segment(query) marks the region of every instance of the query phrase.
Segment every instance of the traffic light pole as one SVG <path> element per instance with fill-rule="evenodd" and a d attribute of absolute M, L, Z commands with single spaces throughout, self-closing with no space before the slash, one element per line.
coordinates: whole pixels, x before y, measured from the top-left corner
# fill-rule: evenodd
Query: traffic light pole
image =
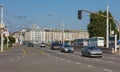
<path fill-rule="evenodd" d="M 118 33 L 119 32 L 119 39 L 120 39 L 120 23 L 117 21 L 117 19 L 108 16 L 109 12 L 108 12 L 108 6 L 107 6 L 107 16 L 95 12 L 91 12 L 86 10 L 80 10 L 78 11 L 78 19 L 82 19 L 82 17 L 81 16 L 82 16 L 82 12 L 86 12 L 92 14 L 98 15 L 102 17 L 105 17 L 106 18 L 107 28 L 106 28 L 106 46 L 108 48 L 109 47 L 109 30 L 108 29 L 109 29 L 109 19 L 111 19 L 114 20 L 116 22 L 116 24 L 118 24 L 118 29 L 119 29 Z M 80 15 L 81 14 L 81 15 Z M 80 17 L 79 17 L 80 16 Z"/>

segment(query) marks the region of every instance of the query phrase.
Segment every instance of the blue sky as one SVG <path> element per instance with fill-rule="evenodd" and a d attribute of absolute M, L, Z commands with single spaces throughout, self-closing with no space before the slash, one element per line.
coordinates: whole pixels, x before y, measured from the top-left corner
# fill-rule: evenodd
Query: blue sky
<path fill-rule="evenodd" d="M 87 29 L 87 26 L 89 22 L 89 14 L 87 13 L 83 13 L 83 17 L 82 20 L 78 20 L 77 17 L 77 11 L 82 9 L 87 10 L 92 12 L 96 12 L 100 10 L 106 10 L 106 0 L 0 0 L 0 4 L 4 4 L 4 21 L 9 28 L 9 30 L 14 31 L 20 28 L 24 28 L 29 26 L 33 24 L 31 23 L 34 23 L 42 27 L 50 28 L 60 28 L 60 26 L 58 26 L 64 22 L 65 26 L 66 29 L 70 29 L 70 28 L 74 29 L 85 30 Z M 109 9 L 113 16 L 119 20 L 120 20 L 120 9 L 118 8 L 119 6 L 120 0 L 108 0 Z M 24 17 L 24 19 L 17 18 L 15 17 L 19 17 L 20 16 Z M 52 13 L 52 16 L 51 16 L 47 14 Z"/>

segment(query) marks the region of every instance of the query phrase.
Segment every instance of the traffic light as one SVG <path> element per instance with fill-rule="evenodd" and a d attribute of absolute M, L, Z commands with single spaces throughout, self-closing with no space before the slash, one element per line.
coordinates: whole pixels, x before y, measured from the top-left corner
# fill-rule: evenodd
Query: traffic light
<path fill-rule="evenodd" d="M 82 10 L 78 10 L 78 19 L 82 19 Z"/>

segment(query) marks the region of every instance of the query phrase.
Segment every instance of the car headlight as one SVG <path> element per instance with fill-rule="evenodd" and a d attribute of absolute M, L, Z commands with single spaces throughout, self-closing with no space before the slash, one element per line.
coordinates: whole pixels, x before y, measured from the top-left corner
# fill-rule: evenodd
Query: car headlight
<path fill-rule="evenodd" d="M 72 51 L 75 49 L 71 48 Z"/>
<path fill-rule="evenodd" d="M 65 50 L 66 51 L 68 51 L 67 47 Z"/>

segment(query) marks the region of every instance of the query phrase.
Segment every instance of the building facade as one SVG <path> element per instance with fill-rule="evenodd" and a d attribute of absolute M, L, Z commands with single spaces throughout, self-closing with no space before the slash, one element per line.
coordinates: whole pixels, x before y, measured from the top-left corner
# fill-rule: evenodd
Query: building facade
<path fill-rule="evenodd" d="M 87 31 L 72 30 L 66 30 L 62 31 L 64 30 L 50 29 L 44 29 L 40 27 L 35 24 L 33 24 L 32 27 L 25 29 L 27 30 L 21 33 L 19 31 L 20 34 L 15 33 L 17 34 L 14 33 L 14 37 L 17 36 L 16 38 L 19 37 L 23 36 L 21 37 L 23 38 L 18 38 L 21 40 L 25 42 L 31 42 L 37 44 L 42 43 L 40 42 L 50 43 L 52 41 L 61 41 L 65 40 L 63 41 L 69 40 L 73 40 L 83 38 L 89 38 L 89 35 Z"/>

